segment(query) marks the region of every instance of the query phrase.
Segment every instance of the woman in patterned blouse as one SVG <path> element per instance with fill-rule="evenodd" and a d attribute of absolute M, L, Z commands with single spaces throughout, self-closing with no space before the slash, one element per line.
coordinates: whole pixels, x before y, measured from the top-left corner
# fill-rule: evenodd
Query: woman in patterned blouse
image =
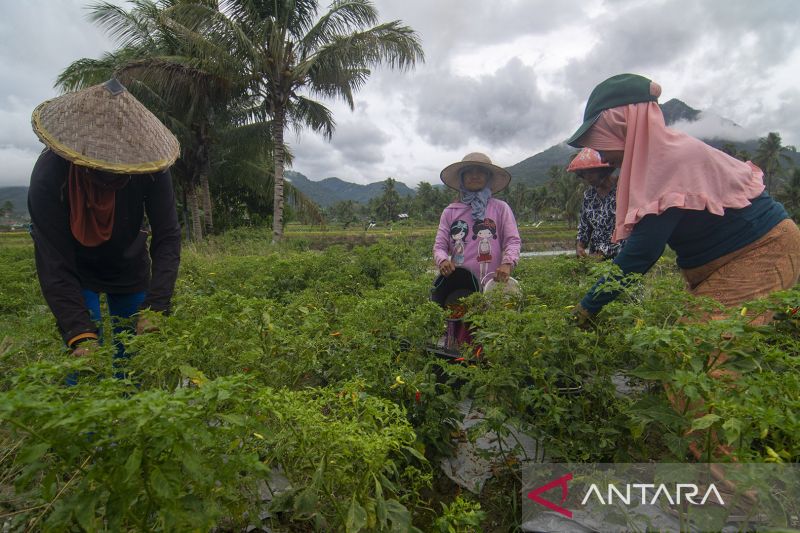
<path fill-rule="evenodd" d="M 579 258 L 591 255 L 607 259 L 614 258 L 620 251 L 622 243 L 612 243 L 612 235 L 615 227 L 616 209 L 616 179 L 613 175 L 614 168 L 601 160 L 600 154 L 596 151 L 589 148 L 585 148 L 576 155 L 566 170 L 576 173 L 589 187 L 585 192 L 579 221 L 576 246 L 576 252 Z"/>

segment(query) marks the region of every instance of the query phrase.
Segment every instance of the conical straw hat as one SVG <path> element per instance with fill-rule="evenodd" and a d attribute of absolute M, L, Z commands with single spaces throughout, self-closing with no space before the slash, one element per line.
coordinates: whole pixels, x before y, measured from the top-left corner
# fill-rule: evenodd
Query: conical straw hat
<path fill-rule="evenodd" d="M 67 94 L 44 102 L 35 109 L 32 115 L 33 130 L 42 142 L 59 155 L 75 164 L 102 171 L 127 174 L 141 174 L 157 172 L 169 167 L 178 159 L 180 148 L 177 139 L 161 122 L 116 80 L 112 79 L 105 83 Z"/>

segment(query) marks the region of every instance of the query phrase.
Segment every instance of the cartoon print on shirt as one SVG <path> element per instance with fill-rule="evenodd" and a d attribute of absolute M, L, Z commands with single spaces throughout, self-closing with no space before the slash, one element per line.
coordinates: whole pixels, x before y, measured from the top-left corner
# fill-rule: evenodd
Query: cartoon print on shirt
<path fill-rule="evenodd" d="M 452 261 L 457 266 L 463 265 L 464 261 L 465 240 L 469 231 L 469 227 L 468 223 L 462 220 L 455 220 L 450 227 L 450 235 L 453 241 L 452 254 Z"/>
<path fill-rule="evenodd" d="M 472 240 L 480 239 L 478 247 L 478 255 L 477 260 L 479 264 L 481 282 L 486 275 L 489 264 L 492 260 L 491 249 L 491 239 L 497 239 L 497 231 L 496 224 L 490 217 L 483 220 L 476 222 L 473 227 L 473 233 Z"/>

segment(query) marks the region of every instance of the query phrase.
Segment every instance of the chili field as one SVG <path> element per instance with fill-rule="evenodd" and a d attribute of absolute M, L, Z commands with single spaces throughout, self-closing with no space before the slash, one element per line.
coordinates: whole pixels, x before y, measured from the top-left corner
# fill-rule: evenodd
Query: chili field
<path fill-rule="evenodd" d="M 481 355 L 453 364 L 425 350 L 443 335 L 446 312 L 428 300 L 434 266 L 429 258 L 434 229 L 420 235 L 399 235 L 360 247 L 346 241 L 315 250 L 310 236 L 291 237 L 278 248 L 269 244 L 269 231 L 238 230 L 197 245 L 185 244 L 171 316 L 152 316 L 158 331 L 138 336 L 120 335 L 130 357 L 127 380 L 112 379 L 112 339 L 90 357 L 72 358 L 64 348 L 36 281 L 32 247 L 28 235 L 0 237 L 0 523 L 5 530 L 85 531 L 245 531 L 248 527 L 279 531 L 512 531 L 520 523 L 519 449 L 506 449 L 480 495 L 463 489 L 441 473 L 440 460 L 451 456 L 458 443 L 492 433 L 520 432 L 540 444 L 550 462 L 688 462 L 690 441 L 714 434 L 740 462 L 800 462 L 800 288 L 731 311 L 687 295 L 672 257 L 666 257 L 600 314 L 594 328 L 585 332 L 571 324 L 571 307 L 610 265 L 571 257 L 524 258 L 515 271 L 524 295 L 515 297 L 472 295 L 465 306 Z M 722 367 L 742 374 L 737 382 L 709 378 L 709 365 L 720 352 L 728 356 Z M 465 398 L 484 415 L 480 423 L 463 432 L 459 407 Z M 672 409 L 664 385 L 690 399 L 681 413 Z M 754 319 L 767 311 L 775 316 L 769 325 L 756 325 Z M 79 374 L 77 386 L 65 386 L 65 377 Z M 702 321 L 709 313 L 722 314 L 722 320 Z"/>

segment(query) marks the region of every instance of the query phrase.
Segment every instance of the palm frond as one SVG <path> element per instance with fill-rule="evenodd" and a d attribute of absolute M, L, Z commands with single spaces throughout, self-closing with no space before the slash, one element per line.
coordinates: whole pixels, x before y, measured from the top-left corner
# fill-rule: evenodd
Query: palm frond
<path fill-rule="evenodd" d="M 117 74 L 123 84 L 127 81 L 134 80 L 147 84 L 163 95 L 164 98 L 185 106 L 193 100 L 207 108 L 211 107 L 215 101 L 226 101 L 234 89 L 229 79 L 217 76 L 193 66 L 196 62 L 189 58 L 182 56 L 157 56 L 128 63 L 118 70 Z"/>
<path fill-rule="evenodd" d="M 369 68 L 386 62 L 394 68 L 407 69 L 411 68 L 419 61 L 424 60 L 424 54 L 415 33 L 408 27 L 401 26 L 395 21 L 365 31 L 345 36 L 337 36 L 330 42 L 322 47 L 297 67 L 297 78 L 301 79 L 312 94 L 343 99 L 352 109 L 353 105 L 352 93 L 362 87 L 371 73 Z"/>
<path fill-rule="evenodd" d="M 139 50 L 132 48 L 124 48 L 112 53 L 106 53 L 100 59 L 84 58 L 75 61 L 63 70 L 56 79 L 54 86 L 65 92 L 77 90 L 104 82 L 111 78 L 120 67 L 139 57 Z"/>
<path fill-rule="evenodd" d="M 114 39 L 123 47 L 135 46 L 140 47 L 157 47 L 155 37 L 156 33 L 153 22 L 158 19 L 159 9 L 155 3 L 149 0 L 134 0 L 135 8 L 128 12 L 121 7 L 108 2 L 99 2 L 89 6 L 89 20 L 95 23 L 105 30 L 108 35 Z"/>
<path fill-rule="evenodd" d="M 332 113 L 329 108 L 318 102 L 298 95 L 288 110 L 290 122 L 297 132 L 304 126 L 310 127 L 313 131 L 321 133 L 328 139 L 332 137 L 335 127 L 335 123 Z"/>
<path fill-rule="evenodd" d="M 83 58 L 75 61 L 62 71 L 56 79 L 54 86 L 62 91 L 67 92 L 73 91 L 101 83 L 112 77 L 116 67 L 116 63 L 107 56 L 102 59 Z"/>
<path fill-rule="evenodd" d="M 303 221 L 307 223 L 321 224 L 324 220 L 324 215 L 319 206 L 289 182 L 284 182 L 284 196 L 286 200 L 304 220 Z"/>
<path fill-rule="evenodd" d="M 387 64 L 392 68 L 407 70 L 414 67 L 417 61 L 424 61 L 424 53 L 417 35 L 410 27 L 402 26 L 400 21 L 394 21 L 379 25 L 365 31 L 337 37 L 318 51 L 319 57 L 333 56 L 333 60 L 328 59 L 329 63 L 353 67 L 363 67 Z"/>
<path fill-rule="evenodd" d="M 377 12 L 372 3 L 367 0 L 341 0 L 333 3 L 329 11 L 319 19 L 315 25 L 309 29 L 300 41 L 300 47 L 304 55 L 310 54 L 322 45 L 331 41 L 337 36 L 344 35 L 354 30 L 366 28 L 377 23 Z"/>
<path fill-rule="evenodd" d="M 371 73 L 370 69 L 364 68 L 351 68 L 327 69 L 321 68 L 317 71 L 316 69 L 309 73 L 308 78 L 314 81 L 311 83 L 307 83 L 306 88 L 312 94 L 332 98 L 339 98 L 348 104 L 351 110 L 354 109 L 354 100 L 353 93 L 363 87 Z"/>
<path fill-rule="evenodd" d="M 244 73 L 240 67 L 242 63 L 252 63 L 254 55 L 254 44 L 249 35 L 241 26 L 212 6 L 194 3 L 182 3 L 171 8 L 165 12 L 170 30 L 181 37 L 185 53 L 199 59 L 206 70 L 219 73 L 219 75 L 234 78 L 236 73 L 241 77 Z"/>
<path fill-rule="evenodd" d="M 176 135 L 181 142 L 181 146 L 185 148 L 190 143 L 186 141 L 191 137 L 191 131 L 190 124 L 185 120 L 181 120 L 181 115 L 161 93 L 140 80 L 132 79 L 127 81 L 127 89 L 163 122 L 172 133 Z"/>

